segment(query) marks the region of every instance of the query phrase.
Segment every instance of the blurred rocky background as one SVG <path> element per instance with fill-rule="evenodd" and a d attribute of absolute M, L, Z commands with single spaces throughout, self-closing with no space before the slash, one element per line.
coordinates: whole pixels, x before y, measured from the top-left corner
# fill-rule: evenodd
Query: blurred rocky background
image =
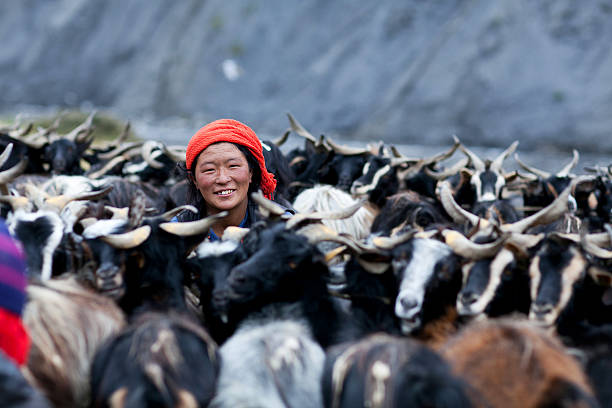
<path fill-rule="evenodd" d="M 290 112 L 314 134 L 323 133 L 358 143 L 373 140 L 420 146 L 437 151 L 450 145 L 454 133 L 468 146 L 503 148 L 518 139 L 523 150 L 553 154 L 569 159 L 572 147 L 583 153 L 612 158 L 612 0 L 452 0 L 440 1 L 406 0 L 357 1 L 353 0 L 181 0 L 105 0 L 25 0 L 0 2 L 0 112 L 5 115 L 37 107 L 52 109 L 104 109 L 123 119 L 141 122 L 141 136 L 183 144 L 200 125 L 220 117 L 234 117 L 252 126 L 258 134 L 278 136 L 289 126 L 284 112 Z"/>

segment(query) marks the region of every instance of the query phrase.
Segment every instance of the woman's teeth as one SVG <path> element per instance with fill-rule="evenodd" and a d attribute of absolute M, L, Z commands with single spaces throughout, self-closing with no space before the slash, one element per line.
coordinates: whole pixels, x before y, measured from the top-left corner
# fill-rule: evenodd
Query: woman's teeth
<path fill-rule="evenodd" d="M 221 191 L 216 194 L 218 195 L 228 195 L 232 193 L 234 191 L 232 190 L 223 190 L 225 191 Z"/>

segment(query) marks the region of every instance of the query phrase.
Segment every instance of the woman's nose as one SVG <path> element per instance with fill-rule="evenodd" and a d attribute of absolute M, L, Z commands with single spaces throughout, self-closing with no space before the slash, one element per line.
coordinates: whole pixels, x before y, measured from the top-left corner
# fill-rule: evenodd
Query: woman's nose
<path fill-rule="evenodd" d="M 219 170 L 216 182 L 222 184 L 230 181 L 229 173 L 226 170 L 222 169 L 220 170 Z"/>

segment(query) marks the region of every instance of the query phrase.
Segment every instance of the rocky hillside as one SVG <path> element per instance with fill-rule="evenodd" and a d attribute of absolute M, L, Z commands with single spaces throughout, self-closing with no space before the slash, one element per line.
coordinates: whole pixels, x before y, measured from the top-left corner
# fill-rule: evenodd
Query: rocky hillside
<path fill-rule="evenodd" d="M 348 0 L 254 0 L 234 1 L 218 0 L 148 1 L 27 0 L 0 2 L 0 79 L 0 110 L 9 111 L 22 104 L 105 107 L 123 116 L 182 117 L 201 123 L 220 117 L 234 117 L 253 126 L 259 132 L 278 134 L 288 126 L 284 112 L 290 111 L 314 133 L 325 132 L 360 140 L 374 138 L 394 142 L 449 145 L 452 132 L 468 145 L 503 146 L 518 138 L 523 149 L 550 146 L 563 150 L 573 147 L 583 150 L 612 151 L 612 2 L 608 0 L 516 0 L 512 1 L 460 0 L 437 1 L 401 0 L 362 1 Z"/>

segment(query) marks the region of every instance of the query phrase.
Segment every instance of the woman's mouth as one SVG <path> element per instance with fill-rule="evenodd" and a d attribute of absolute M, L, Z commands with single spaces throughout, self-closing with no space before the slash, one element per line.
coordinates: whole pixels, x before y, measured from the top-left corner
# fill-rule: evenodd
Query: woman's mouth
<path fill-rule="evenodd" d="M 223 190 L 216 192 L 215 191 L 215 195 L 222 196 L 228 196 L 232 194 L 235 190 L 231 189 L 226 189 L 228 190 Z"/>

